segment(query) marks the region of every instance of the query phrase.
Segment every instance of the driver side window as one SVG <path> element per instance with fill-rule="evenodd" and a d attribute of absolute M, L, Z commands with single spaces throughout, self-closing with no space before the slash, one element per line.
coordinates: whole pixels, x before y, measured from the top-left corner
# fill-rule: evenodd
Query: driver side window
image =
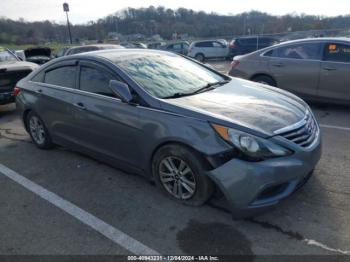
<path fill-rule="evenodd" d="M 110 90 L 109 85 L 110 80 L 115 80 L 115 77 L 114 77 L 108 72 L 98 69 L 91 67 L 85 66 L 81 66 L 80 73 L 80 89 L 84 91 L 101 95 L 112 97 L 116 97 L 116 95 Z"/>

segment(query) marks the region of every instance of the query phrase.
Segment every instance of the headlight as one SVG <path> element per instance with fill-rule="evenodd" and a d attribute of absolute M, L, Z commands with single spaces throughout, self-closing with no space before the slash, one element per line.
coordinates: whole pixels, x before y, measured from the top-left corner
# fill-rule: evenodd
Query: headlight
<path fill-rule="evenodd" d="M 214 124 L 212 124 L 213 127 L 220 136 L 225 140 L 236 147 L 243 155 L 248 157 L 251 160 L 262 160 L 268 158 L 274 157 L 285 156 L 292 154 L 292 151 L 289 150 L 270 141 L 269 140 L 254 136 L 244 132 L 222 126 Z"/>

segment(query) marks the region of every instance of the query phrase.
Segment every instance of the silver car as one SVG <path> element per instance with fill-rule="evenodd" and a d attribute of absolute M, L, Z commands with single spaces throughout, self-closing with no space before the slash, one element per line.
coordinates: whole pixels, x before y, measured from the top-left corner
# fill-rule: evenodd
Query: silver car
<path fill-rule="evenodd" d="M 122 49 L 93 52 L 59 58 L 47 63 L 18 83 L 16 89 L 18 110 L 26 128 L 36 146 L 45 150 L 56 145 L 69 147 L 127 171 L 144 175 L 155 182 L 163 193 L 173 199 L 185 204 L 198 206 L 204 204 L 217 190 L 225 196 L 235 217 L 250 216 L 276 204 L 294 192 L 307 181 L 320 158 L 321 146 L 319 127 L 308 105 L 296 96 L 269 86 L 226 76 L 204 65 L 173 53 L 153 50 Z"/>
<path fill-rule="evenodd" d="M 346 38 L 315 38 L 292 41 L 273 46 L 244 56 L 235 56 L 229 75 L 263 83 L 283 89 L 287 90 L 304 98 L 309 100 L 333 102 L 350 104 L 350 92 L 349 88 L 350 78 L 350 40 Z"/>
<path fill-rule="evenodd" d="M 203 62 L 208 59 L 219 58 L 224 58 L 228 57 L 229 53 L 229 49 L 227 43 L 223 42 L 223 40 L 207 40 L 205 41 L 198 41 L 192 42 L 189 48 L 188 52 L 188 56 L 189 56 L 196 59 L 201 62 Z"/>

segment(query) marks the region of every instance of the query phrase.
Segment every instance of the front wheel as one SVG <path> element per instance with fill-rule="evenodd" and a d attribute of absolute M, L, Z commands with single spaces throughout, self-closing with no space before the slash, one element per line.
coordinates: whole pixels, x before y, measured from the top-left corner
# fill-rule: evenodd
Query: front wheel
<path fill-rule="evenodd" d="M 203 54 L 196 54 L 195 59 L 200 62 L 204 62 L 205 60 L 205 58 Z"/>
<path fill-rule="evenodd" d="M 158 150 L 153 159 L 152 167 L 157 186 L 169 197 L 186 205 L 197 206 L 203 205 L 212 195 L 214 186 L 212 182 L 205 174 L 204 163 L 197 154 L 197 153 L 185 147 L 177 145 L 167 145 Z"/>

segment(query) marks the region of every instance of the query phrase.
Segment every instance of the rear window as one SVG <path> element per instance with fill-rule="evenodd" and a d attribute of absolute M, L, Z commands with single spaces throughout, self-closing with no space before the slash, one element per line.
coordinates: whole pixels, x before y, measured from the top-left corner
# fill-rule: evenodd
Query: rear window
<path fill-rule="evenodd" d="M 320 60 L 321 58 L 320 52 L 321 46 L 321 44 L 317 43 L 297 43 L 299 44 L 295 44 L 276 48 L 265 53 L 265 56 L 267 56 L 279 58 L 294 59 L 307 60 Z"/>
<path fill-rule="evenodd" d="M 343 44 L 329 43 L 331 44 L 327 44 L 325 50 L 324 55 L 324 59 L 325 61 L 344 62 L 350 62 L 350 45 Z"/>
<path fill-rule="evenodd" d="M 45 78 L 44 82 L 48 84 L 71 88 L 75 88 L 76 72 L 76 66 L 66 66 L 57 68 L 54 69 L 46 72 L 45 74 Z"/>
<path fill-rule="evenodd" d="M 211 42 L 199 42 L 194 45 L 197 47 L 213 47 L 213 43 Z"/>

